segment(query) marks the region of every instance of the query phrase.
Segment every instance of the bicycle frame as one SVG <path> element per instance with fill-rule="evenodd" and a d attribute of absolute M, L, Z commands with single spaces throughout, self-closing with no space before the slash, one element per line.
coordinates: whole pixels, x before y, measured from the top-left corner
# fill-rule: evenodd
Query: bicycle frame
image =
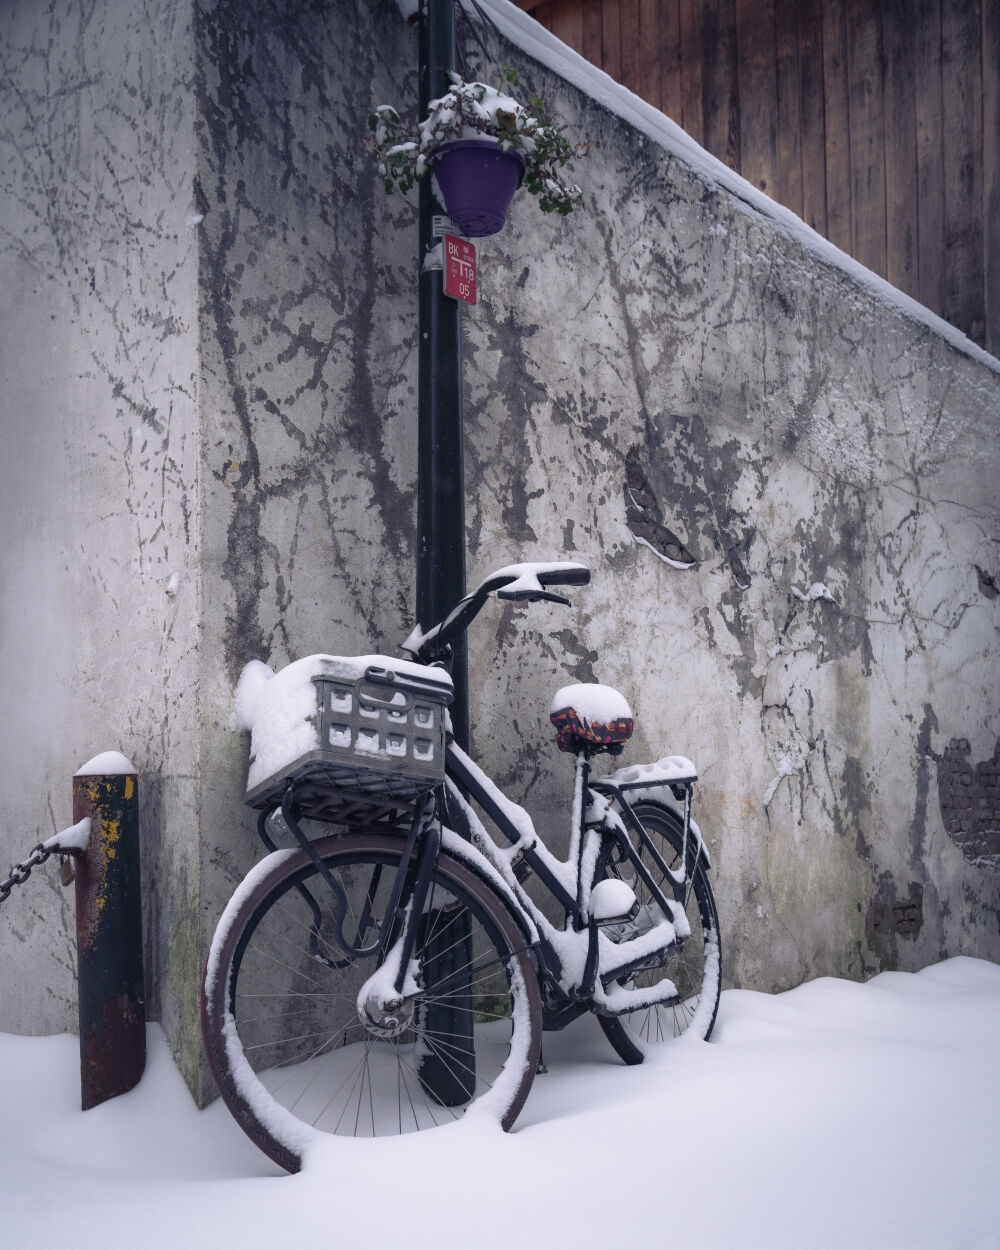
<path fill-rule="evenodd" d="M 692 776 L 670 782 L 673 792 L 684 799 L 683 847 L 680 877 L 671 871 L 625 797 L 628 789 L 649 789 L 649 782 L 622 785 L 609 778 L 591 781 L 588 751 L 577 755 L 570 850 L 566 862 L 556 859 L 537 835 L 526 812 L 507 798 L 447 734 L 444 786 L 439 789 L 438 816 L 467 842 L 477 845 L 481 859 L 495 874 L 491 884 L 525 935 L 526 946 L 533 948 L 539 972 L 562 1000 L 573 1005 L 594 998 L 598 975 L 605 986 L 642 966 L 679 940 L 674 928 L 678 916 L 642 859 L 645 852 L 660 878 L 684 889 L 682 912 L 690 890 L 687 861 Z M 385 913 L 379 921 L 365 903 L 352 940 L 345 932 L 347 901 L 295 821 L 293 785 L 289 786 L 281 806 L 282 818 L 334 894 L 338 940 L 349 957 L 378 953 L 380 965 L 398 960 L 391 990 L 397 1001 L 402 994 L 428 886 L 441 845 L 441 824 L 432 820 L 429 798 L 417 805 Z M 415 630 L 403 647 L 422 663 L 449 663 L 451 641 L 463 634 L 491 594 L 510 600 L 569 602 L 547 588 L 554 584 L 586 584 L 590 572 L 582 565 L 559 563 L 505 568 L 491 575 L 430 631 Z M 622 861 L 627 859 L 660 916 L 638 942 L 628 941 L 624 960 L 612 959 L 599 967 L 600 926 L 590 913 L 590 898 L 599 855 L 609 839 L 615 844 Z M 522 868 L 532 872 L 567 917 L 563 931 L 552 925 L 523 889 L 518 878 Z M 570 931 L 580 936 L 570 961 L 578 966 L 580 946 L 587 942 L 582 968 L 566 973 L 557 945 L 567 954 L 563 936 Z M 479 805 L 515 854 L 509 859 L 480 822 L 469 800 Z M 321 909 L 302 887 L 297 887 L 312 910 L 315 927 L 309 946 L 317 959 Z M 371 986 L 385 1000 L 388 976 L 373 974 Z M 262 816 L 258 828 L 265 845 L 274 850 Z M 589 812 L 594 798 L 604 800 L 600 811 Z M 368 943 L 371 928 L 378 936 Z"/>
<path fill-rule="evenodd" d="M 559 862 L 536 834 L 526 812 L 508 799 L 448 735 L 445 785 L 441 806 L 448 823 L 465 841 L 473 844 L 506 882 L 504 901 L 534 952 L 540 974 L 569 1008 L 593 997 L 598 974 L 599 926 L 589 913 L 589 894 L 601 840 L 611 839 L 646 887 L 664 922 L 674 924 L 673 908 L 646 867 L 629 833 L 649 856 L 661 877 L 687 889 L 687 874 L 670 871 L 623 793 L 629 788 L 605 779 L 591 780 L 589 761 L 582 755 L 577 759 L 573 826 L 569 858 Z M 428 885 L 441 845 L 440 827 L 433 817 L 433 801 L 430 795 L 415 811 L 384 915 L 376 917 L 366 903 L 351 938 L 345 931 L 348 906 L 336 881 L 331 878 L 295 818 L 294 786 L 288 787 L 281 806 L 282 821 L 313 861 L 334 896 L 335 922 L 341 947 L 349 957 L 380 952 L 380 965 L 390 957 L 397 967 L 392 982 L 393 1001 L 401 999 L 421 915 L 427 902 Z M 515 863 L 532 872 L 565 913 L 567 924 L 587 946 L 582 972 L 570 987 L 565 986 L 564 967 L 553 940 L 559 933 L 520 885 L 525 873 Z M 515 854 L 509 863 L 468 802 L 471 798 L 480 806 Z M 583 799 L 599 794 L 614 803 L 621 815 L 604 813 L 589 822 Z M 301 885 L 298 890 L 312 910 L 316 927 L 310 945 L 314 957 L 325 961 L 316 940 L 322 917 L 321 909 Z M 617 964 L 601 978 L 606 981 L 627 975 L 650 958 L 647 950 L 636 959 Z M 276 848 L 266 829 L 268 816 L 262 813 L 257 829 L 268 850 Z M 690 784 L 685 785 L 685 847 L 690 819 Z M 570 875 L 575 878 L 575 890 L 567 888 Z M 378 935 L 366 945 L 368 930 Z"/>
<path fill-rule="evenodd" d="M 599 927 L 589 913 L 589 895 L 597 855 L 588 855 L 587 835 L 613 840 L 649 891 L 650 899 L 672 926 L 675 912 L 643 862 L 629 835 L 630 830 L 664 878 L 688 888 L 684 871 L 681 880 L 667 866 L 624 795 L 627 788 L 606 780 L 591 781 L 589 761 L 582 755 L 577 760 L 573 827 L 569 859 L 561 864 L 538 837 L 522 809 L 509 801 L 455 742 L 449 738 L 445 773 L 453 788 L 449 794 L 458 800 L 449 811 L 449 821 L 457 825 L 456 810 L 468 827 L 460 832 L 468 839 L 496 846 L 469 806 L 465 794 L 475 800 L 517 854 L 516 861 L 525 864 L 564 910 L 574 931 L 587 934 L 588 949 L 583 975 L 569 997 L 577 1001 L 592 997 L 596 983 Z M 518 906 L 529 914 L 541 936 L 535 947 L 541 972 L 552 987 L 561 989 L 562 962 L 547 935 L 554 929 L 523 889 L 512 870 Z M 619 807 L 625 823 L 605 817 L 589 824 L 583 800 L 593 793 L 605 795 Z M 626 975 L 648 959 L 648 952 L 636 960 L 614 965 L 613 977 Z M 574 871 L 577 886 L 572 894 L 558 872 L 560 867 Z M 690 784 L 685 785 L 685 856 L 690 815 Z M 530 833 L 511 818 L 511 807 L 524 817 Z"/>

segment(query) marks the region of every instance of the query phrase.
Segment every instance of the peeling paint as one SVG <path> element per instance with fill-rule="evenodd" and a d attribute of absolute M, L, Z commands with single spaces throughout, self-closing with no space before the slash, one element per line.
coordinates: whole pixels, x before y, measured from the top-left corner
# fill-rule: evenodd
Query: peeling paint
<path fill-rule="evenodd" d="M 557 79 L 478 28 L 462 37 L 471 68 L 483 58 L 515 64 L 523 81 L 553 104 L 559 121 L 602 137 L 602 144 L 574 173 L 593 197 L 581 221 L 538 224 L 514 203 L 509 231 L 491 242 L 484 270 L 492 295 L 466 322 L 467 438 L 482 493 L 474 502 L 473 570 L 485 572 L 492 557 L 542 556 L 546 534 L 572 534 L 573 549 L 595 567 L 594 583 L 573 611 L 596 678 L 622 688 L 636 713 L 634 759 L 678 749 L 698 761 L 701 824 L 720 835 L 714 882 L 734 933 L 724 974 L 734 983 L 772 987 L 830 971 L 869 977 L 881 967 L 914 966 L 970 946 L 995 959 L 1000 947 L 978 920 L 1000 906 L 988 876 L 957 854 L 927 800 L 942 732 L 949 723 L 1000 731 L 1000 623 L 979 573 L 968 585 L 969 565 L 989 571 L 1000 518 L 995 491 L 995 378 L 830 269 L 800 245 L 566 88 Z M 575 663 L 561 624 L 511 617 L 499 634 L 471 644 L 486 725 L 516 707 L 519 730 L 538 731 L 543 696 Z M 528 800 L 540 801 L 547 828 L 558 827 L 559 763 L 532 746 L 486 739 L 481 739 Z M 516 492 L 523 514 L 514 525 L 490 503 Z M 746 917 L 745 877 L 766 885 Z M 876 924 L 867 918 L 875 894 L 889 907 Z M 500 376 L 505 359 L 516 363 L 517 379 Z M 694 558 L 683 572 L 661 559 Z M 533 462 L 505 451 L 528 445 Z"/>
<path fill-rule="evenodd" d="M 946 832 L 968 861 L 975 867 L 1000 873 L 1000 738 L 991 758 L 975 764 L 970 763 L 971 747 L 968 739 L 952 739 L 937 760 L 938 795 L 941 815 Z"/>
<path fill-rule="evenodd" d="M 662 509 L 641 467 L 639 449 L 633 448 L 626 458 L 624 491 L 626 510 L 626 523 L 636 538 L 672 567 L 685 569 L 695 566 L 698 558 L 689 550 L 684 541 L 663 523 Z"/>

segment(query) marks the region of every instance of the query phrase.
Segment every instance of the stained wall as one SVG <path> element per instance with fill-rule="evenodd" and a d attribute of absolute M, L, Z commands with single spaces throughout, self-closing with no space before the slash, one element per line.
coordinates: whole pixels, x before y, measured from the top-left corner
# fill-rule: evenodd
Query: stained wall
<path fill-rule="evenodd" d="M 705 163 L 620 121 L 497 38 L 486 44 L 491 62 L 510 62 L 591 150 L 575 167 L 588 195 L 587 211 L 551 223 L 518 199 L 507 232 L 482 246 L 484 303 L 466 320 L 469 452 L 473 495 L 470 547 L 473 576 L 515 551 L 539 557 L 554 548 L 592 563 L 595 584 L 577 596 L 575 612 L 506 613 L 495 636 L 479 637 L 475 659 L 490 678 L 477 740 L 516 791 L 557 794 L 568 768 L 544 741 L 547 698 L 565 675 L 621 685 L 638 717 L 634 759 L 678 751 L 695 759 L 701 778 L 699 802 L 729 939 L 724 961 L 728 984 L 775 990 L 824 973 L 863 978 L 885 967 L 915 968 L 957 952 L 1000 955 L 1000 809 L 994 775 L 1000 721 L 997 460 L 1000 384 L 996 362 L 942 334 L 928 317 L 752 195 L 726 190 Z M 474 68 L 487 61 L 471 31 L 465 48 Z"/>
<path fill-rule="evenodd" d="M 626 692 L 638 721 L 629 761 L 686 753 L 700 768 L 699 808 L 724 923 L 726 983 L 772 990 L 824 973 L 862 978 L 884 967 L 913 968 L 957 952 L 1000 958 L 1000 831 L 993 773 L 998 737 L 997 366 L 946 338 L 672 147 L 655 141 L 474 18 L 459 27 L 466 69 L 486 75 L 509 63 L 590 151 L 575 167 L 587 207 L 567 218 L 544 217 L 521 195 L 504 233 L 481 243 L 481 302 L 463 317 L 469 582 L 512 559 L 585 559 L 594 578 L 569 609 L 493 607 L 472 635 L 473 748 L 556 845 L 564 836 L 570 767 L 546 723 L 550 693 L 569 680 L 605 680 Z M 257 855 L 252 821 L 241 804 L 246 745 L 231 726 L 232 685 L 246 660 L 393 648 L 412 624 L 416 453 L 416 198 L 385 197 L 363 142 L 368 107 L 387 100 L 415 110 L 416 36 L 395 5 L 202 3 L 154 15 L 107 0 L 77 29 L 55 1 L 4 13 L 21 50 L 3 123 L 3 289 L 18 291 L 19 322 L 3 344 L 4 427 L 18 456 L 3 459 L 6 544 L 0 562 L 6 756 L 16 768 L 0 836 L 15 851 L 63 823 L 69 772 L 93 750 L 116 745 L 135 760 L 143 779 L 149 997 L 198 1096 L 208 1096 L 197 1034 L 197 987 L 205 945 L 227 895 Z M 73 1026 L 65 899 L 49 881 L 0 912 L 3 1027 L 37 1032 Z"/>
<path fill-rule="evenodd" d="M 0 424 L 0 699 L 5 780 L 0 808 L 0 853 L 6 866 L 71 821 L 71 774 L 97 752 L 112 749 L 128 754 L 140 774 L 149 1009 L 174 1031 L 180 1019 L 171 991 L 179 964 L 194 970 L 201 944 L 185 936 L 183 917 L 198 892 L 198 646 L 202 605 L 199 571 L 200 496 L 196 292 L 199 247 L 193 201 L 194 111 L 190 88 L 194 64 L 191 15 L 187 6 L 95 0 L 84 5 L 7 0 L 0 8 Z M 77 1027 L 72 901 L 50 862 L 14 893 L 0 912 L 0 1029 L 40 1034 Z"/>

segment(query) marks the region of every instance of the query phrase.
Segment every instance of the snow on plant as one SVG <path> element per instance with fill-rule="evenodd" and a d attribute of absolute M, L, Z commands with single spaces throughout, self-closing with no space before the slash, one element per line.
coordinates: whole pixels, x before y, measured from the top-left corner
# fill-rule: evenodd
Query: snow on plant
<path fill-rule="evenodd" d="M 451 73 L 452 88 L 441 97 L 430 102 L 427 117 L 414 128 L 405 126 L 395 108 L 379 104 L 368 118 L 379 171 L 387 192 L 407 191 L 428 172 L 430 155 L 446 143 L 469 138 L 494 139 L 501 150 L 515 152 L 525 164 L 522 186 L 538 197 L 541 211 L 568 214 L 583 198 L 580 188 L 564 179 L 561 172 L 575 150 L 546 116 L 542 103 L 536 96 L 527 107 L 505 92 L 505 88 L 519 89 L 520 83 L 515 70 L 504 68 L 499 89 L 478 81 L 466 82 L 459 75 Z"/>

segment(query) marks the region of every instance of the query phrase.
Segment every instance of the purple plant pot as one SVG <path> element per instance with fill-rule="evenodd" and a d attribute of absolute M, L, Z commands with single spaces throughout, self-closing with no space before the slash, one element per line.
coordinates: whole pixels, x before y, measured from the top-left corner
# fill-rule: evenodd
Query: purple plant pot
<path fill-rule="evenodd" d="M 524 171 L 524 162 L 516 152 L 501 150 L 496 144 L 482 140 L 460 140 L 441 146 L 428 159 L 442 196 L 447 213 L 465 237 L 482 237 L 498 233 L 504 227 L 507 211 Z"/>

